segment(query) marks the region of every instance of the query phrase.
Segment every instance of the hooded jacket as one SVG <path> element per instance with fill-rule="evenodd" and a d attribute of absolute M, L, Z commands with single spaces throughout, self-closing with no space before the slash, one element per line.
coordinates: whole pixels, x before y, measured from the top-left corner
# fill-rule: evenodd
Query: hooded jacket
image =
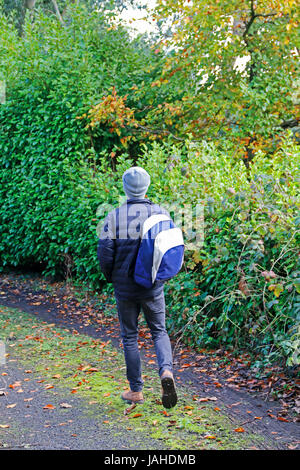
<path fill-rule="evenodd" d="M 169 216 L 168 212 L 163 208 L 147 199 L 129 199 L 121 206 L 108 214 L 104 223 L 98 245 L 97 253 L 101 269 L 107 281 L 112 283 L 114 287 L 115 295 L 122 300 L 141 300 L 147 298 L 154 298 L 162 292 L 164 281 L 156 281 L 151 288 L 148 289 L 135 283 L 133 277 L 136 260 L 140 243 L 141 228 L 145 220 L 152 215 L 157 214 L 165 214 Z"/>

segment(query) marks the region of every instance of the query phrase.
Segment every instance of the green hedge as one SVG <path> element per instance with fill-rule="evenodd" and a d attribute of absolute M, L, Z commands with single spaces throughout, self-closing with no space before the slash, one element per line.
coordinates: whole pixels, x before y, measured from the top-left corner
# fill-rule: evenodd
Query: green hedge
<path fill-rule="evenodd" d="M 85 124 L 79 118 L 114 87 L 121 96 L 128 94 L 128 100 L 132 99 L 132 88 L 143 82 L 149 62 L 155 63 L 156 57 L 146 42 L 138 38 L 133 40 L 122 26 L 111 27 L 108 17 L 98 11 L 89 11 L 82 5 L 69 5 L 66 24 L 63 28 L 55 17 L 36 11 L 34 21 L 27 17 L 21 37 L 12 23 L 0 10 L 0 79 L 6 83 L 6 103 L 0 105 L 0 221 L 1 229 L 0 254 L 2 266 L 10 265 L 17 266 L 37 264 L 53 275 L 71 270 L 74 276 L 99 284 L 100 273 L 95 253 L 96 233 L 96 209 L 107 193 L 101 191 L 102 176 L 94 176 L 103 158 L 96 155 L 105 148 L 106 161 L 111 162 L 110 152 L 120 143 L 119 137 L 111 133 L 107 125 L 98 128 L 93 135 L 84 128 Z"/>

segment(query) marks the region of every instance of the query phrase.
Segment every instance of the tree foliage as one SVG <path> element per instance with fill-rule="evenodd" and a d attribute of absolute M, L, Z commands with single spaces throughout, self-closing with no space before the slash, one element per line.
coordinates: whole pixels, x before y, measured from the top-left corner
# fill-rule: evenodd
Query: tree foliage
<path fill-rule="evenodd" d="M 161 39 L 160 50 L 166 57 L 160 80 L 154 85 L 177 89 L 182 98 L 175 103 L 173 130 L 178 135 L 185 135 L 189 133 L 196 139 L 207 137 L 217 140 L 222 138 L 233 139 L 238 143 L 241 151 L 246 150 L 245 157 L 249 157 L 252 151 L 258 148 L 272 149 L 276 134 L 281 132 L 283 123 L 300 119 L 297 113 L 296 82 L 299 69 L 299 46 L 297 2 L 293 0 L 278 1 L 274 0 L 255 1 L 251 0 L 229 0 L 210 3 L 201 0 L 193 1 L 167 1 L 160 0 L 156 18 L 172 23 L 172 34 L 169 38 Z M 238 66 L 238 60 L 243 58 L 247 60 L 245 69 Z"/>
<path fill-rule="evenodd" d="M 135 91 L 135 101 L 142 99 L 148 103 L 147 113 L 135 122 L 132 132 L 134 136 L 136 127 L 149 138 L 161 138 L 171 135 L 176 141 L 182 141 L 188 136 L 194 140 L 209 139 L 220 143 L 229 140 L 236 144 L 236 155 L 249 161 L 260 148 L 272 153 L 279 144 L 284 128 L 298 126 L 299 116 L 298 74 L 299 70 L 299 44 L 297 6 L 296 0 L 268 0 L 257 2 L 253 0 L 237 0 L 217 1 L 211 4 L 201 0 L 193 1 L 159 1 L 154 19 L 165 25 L 168 34 L 162 35 L 159 44 L 155 46 L 155 52 L 161 61 L 161 66 L 158 70 L 154 64 L 149 64 L 149 81 L 156 74 L 151 84 L 152 92 L 145 86 Z M 134 113 L 138 111 L 135 106 Z"/>
<path fill-rule="evenodd" d="M 91 11 L 95 10 L 100 11 L 122 11 L 130 6 L 140 9 L 145 6 L 138 0 L 75 0 L 50 0 L 3 0 L 3 10 L 6 15 L 9 16 L 13 15 L 14 22 L 20 34 L 22 33 L 26 12 L 30 12 L 32 18 L 34 17 L 34 13 L 39 9 L 43 11 L 46 15 L 51 16 L 55 15 L 62 25 L 64 23 L 65 19 L 64 19 L 68 9 L 68 5 L 80 2 L 79 1 Z"/>

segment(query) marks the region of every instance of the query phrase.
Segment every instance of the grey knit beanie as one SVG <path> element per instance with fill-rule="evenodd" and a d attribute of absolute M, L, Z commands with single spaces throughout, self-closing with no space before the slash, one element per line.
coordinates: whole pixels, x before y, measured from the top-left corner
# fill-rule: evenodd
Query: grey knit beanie
<path fill-rule="evenodd" d="M 140 167 L 135 166 L 130 168 L 124 172 L 123 177 L 122 176 L 124 190 L 126 194 L 129 199 L 142 199 L 144 198 L 150 184 L 150 177 L 146 170 Z"/>

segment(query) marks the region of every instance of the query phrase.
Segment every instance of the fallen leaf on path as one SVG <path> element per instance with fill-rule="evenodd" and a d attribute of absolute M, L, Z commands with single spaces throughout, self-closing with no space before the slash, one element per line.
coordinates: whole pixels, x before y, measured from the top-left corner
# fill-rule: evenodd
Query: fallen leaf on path
<path fill-rule="evenodd" d="M 169 422 L 167 425 L 167 427 L 171 427 L 176 426 L 177 422 L 175 420 L 174 422 L 170 421 Z"/>
<path fill-rule="evenodd" d="M 136 404 L 134 402 L 133 404 L 124 410 L 124 414 L 125 416 L 131 413 L 132 410 L 136 408 Z"/>
<path fill-rule="evenodd" d="M 244 428 L 242 427 L 241 427 L 234 429 L 235 432 L 239 432 L 240 433 L 245 432 Z"/>
<path fill-rule="evenodd" d="M 204 397 L 202 398 L 201 398 L 197 401 L 202 402 L 213 401 L 217 401 L 217 397 Z"/>
<path fill-rule="evenodd" d="M 297 443 L 296 445 L 291 445 L 293 444 L 289 445 L 288 444 L 288 448 L 291 450 L 296 450 L 298 447 Z"/>
<path fill-rule="evenodd" d="M 222 388 L 222 384 L 221 384 L 218 382 L 214 382 L 215 387 L 218 388 Z"/>
<path fill-rule="evenodd" d="M 48 390 L 53 388 L 55 387 L 51 384 L 46 384 L 45 386 L 45 390 Z"/>
<path fill-rule="evenodd" d="M 17 387 L 20 387 L 21 385 L 21 383 L 19 382 L 15 382 L 14 384 L 10 384 L 9 387 L 9 388 L 13 389 Z"/>

